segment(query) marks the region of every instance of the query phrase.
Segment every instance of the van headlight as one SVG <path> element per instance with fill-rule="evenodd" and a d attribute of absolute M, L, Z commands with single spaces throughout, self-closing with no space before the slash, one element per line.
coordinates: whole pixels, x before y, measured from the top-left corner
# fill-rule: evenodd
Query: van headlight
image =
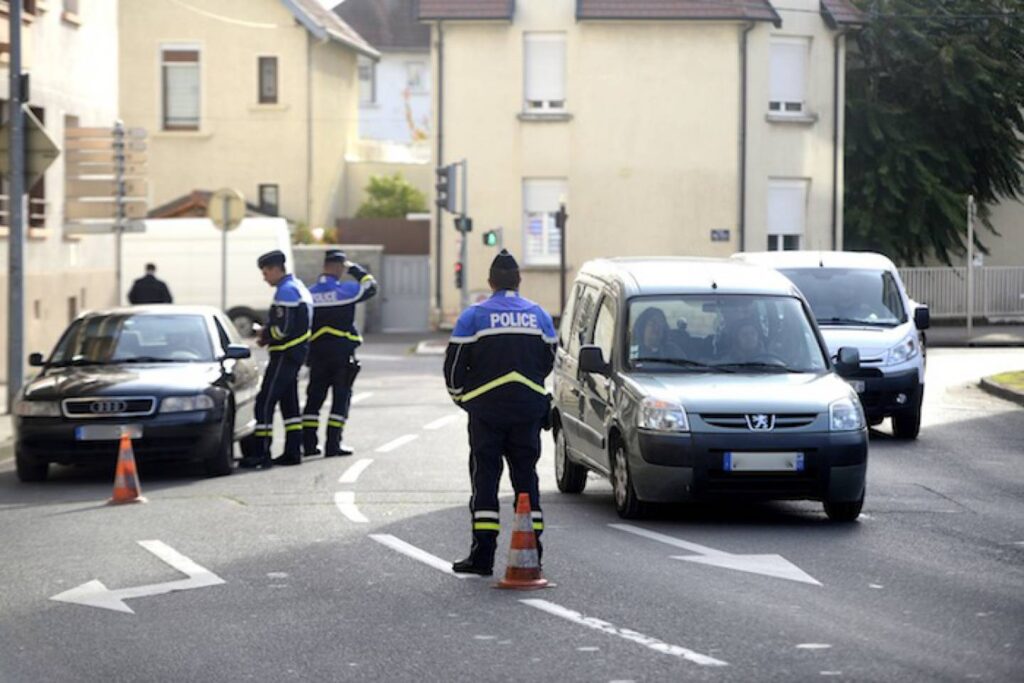
<path fill-rule="evenodd" d="M 907 361 L 917 356 L 920 351 L 920 347 L 916 333 L 911 333 L 898 344 L 890 348 L 887 353 L 885 363 L 887 365 L 896 365 Z"/>
<path fill-rule="evenodd" d="M 863 411 L 859 401 L 851 398 L 844 398 L 833 402 L 829 405 L 830 431 L 856 431 L 864 428 L 866 423 Z"/>
<path fill-rule="evenodd" d="M 677 403 L 648 397 L 642 400 L 638 414 L 638 428 L 647 430 L 669 432 L 689 432 L 689 426 L 687 416 L 683 407 Z"/>
<path fill-rule="evenodd" d="M 214 408 L 214 402 L 212 398 L 204 394 L 190 396 L 173 396 L 162 399 L 159 413 L 171 413 L 207 410 Z"/>
<path fill-rule="evenodd" d="M 15 414 L 20 417 L 59 417 L 61 414 L 59 403 L 54 401 L 36 401 L 23 399 L 15 402 Z"/>

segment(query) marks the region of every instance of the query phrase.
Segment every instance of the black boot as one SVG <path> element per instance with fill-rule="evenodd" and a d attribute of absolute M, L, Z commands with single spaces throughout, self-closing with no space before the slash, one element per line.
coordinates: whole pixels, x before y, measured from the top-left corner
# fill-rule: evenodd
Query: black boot
<path fill-rule="evenodd" d="M 288 454 L 286 453 L 272 460 L 272 464 L 276 466 L 289 466 L 300 465 L 302 462 L 302 457 L 300 453 Z"/>
<path fill-rule="evenodd" d="M 245 469 L 267 469 L 273 466 L 273 460 L 268 456 L 245 456 L 239 462 L 239 467 Z"/>
<path fill-rule="evenodd" d="M 349 448 L 343 443 L 339 443 L 333 450 L 326 453 L 325 457 L 345 456 L 349 456 L 354 453 L 353 449 Z"/>
<path fill-rule="evenodd" d="M 469 557 L 453 563 L 452 568 L 455 573 L 466 574 L 474 574 L 482 576 L 492 576 L 497 537 L 497 532 L 489 531 L 478 531 L 473 533 L 473 542 Z"/>

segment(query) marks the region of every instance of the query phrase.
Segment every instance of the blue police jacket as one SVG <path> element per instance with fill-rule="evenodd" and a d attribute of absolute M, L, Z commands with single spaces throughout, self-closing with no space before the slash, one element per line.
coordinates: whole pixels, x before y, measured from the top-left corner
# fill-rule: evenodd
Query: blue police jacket
<path fill-rule="evenodd" d="M 551 316 L 537 304 L 520 296 L 513 290 L 501 290 L 488 299 L 465 310 L 458 319 L 446 352 L 444 372 L 447 386 L 452 399 L 471 414 L 508 421 L 517 419 L 530 420 L 542 418 L 550 407 L 550 398 L 544 386 L 545 379 L 552 370 L 557 339 Z"/>
<path fill-rule="evenodd" d="M 303 283 L 292 274 L 287 274 L 277 285 L 274 298 L 270 310 L 270 324 L 268 328 L 269 341 L 268 350 L 272 353 L 287 352 L 304 356 L 308 349 L 308 343 L 311 336 L 310 328 L 312 317 L 313 303 L 309 292 Z"/>
<path fill-rule="evenodd" d="M 331 275 L 323 274 L 310 289 L 313 305 L 313 317 L 310 354 L 311 363 L 343 356 L 347 357 L 362 341 L 355 322 L 355 305 L 371 298 L 376 294 L 377 286 L 374 277 L 357 264 L 352 264 L 348 272 L 356 281 L 342 281 Z"/>

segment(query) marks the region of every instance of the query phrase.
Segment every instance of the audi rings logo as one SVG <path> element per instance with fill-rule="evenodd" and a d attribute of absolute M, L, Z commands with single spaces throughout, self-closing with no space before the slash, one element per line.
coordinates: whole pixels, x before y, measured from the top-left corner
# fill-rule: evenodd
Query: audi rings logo
<path fill-rule="evenodd" d="M 747 414 L 746 419 L 748 428 L 753 431 L 770 431 L 774 429 L 775 423 L 775 415 L 763 414 Z"/>
<path fill-rule="evenodd" d="M 105 414 L 120 413 L 126 411 L 127 407 L 127 402 L 123 400 L 98 400 L 92 402 L 89 407 L 90 414 Z"/>

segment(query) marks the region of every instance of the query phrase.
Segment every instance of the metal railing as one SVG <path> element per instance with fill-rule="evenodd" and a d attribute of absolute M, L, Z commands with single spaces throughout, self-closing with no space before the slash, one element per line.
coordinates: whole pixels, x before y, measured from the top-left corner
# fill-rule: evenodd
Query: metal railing
<path fill-rule="evenodd" d="M 967 312 L 967 267 L 922 267 L 918 268 L 900 268 L 900 274 L 911 298 L 918 302 L 928 304 L 932 318 L 964 318 Z M 1024 318 L 1024 266 L 979 266 L 974 268 L 974 314 L 988 318 Z"/>

